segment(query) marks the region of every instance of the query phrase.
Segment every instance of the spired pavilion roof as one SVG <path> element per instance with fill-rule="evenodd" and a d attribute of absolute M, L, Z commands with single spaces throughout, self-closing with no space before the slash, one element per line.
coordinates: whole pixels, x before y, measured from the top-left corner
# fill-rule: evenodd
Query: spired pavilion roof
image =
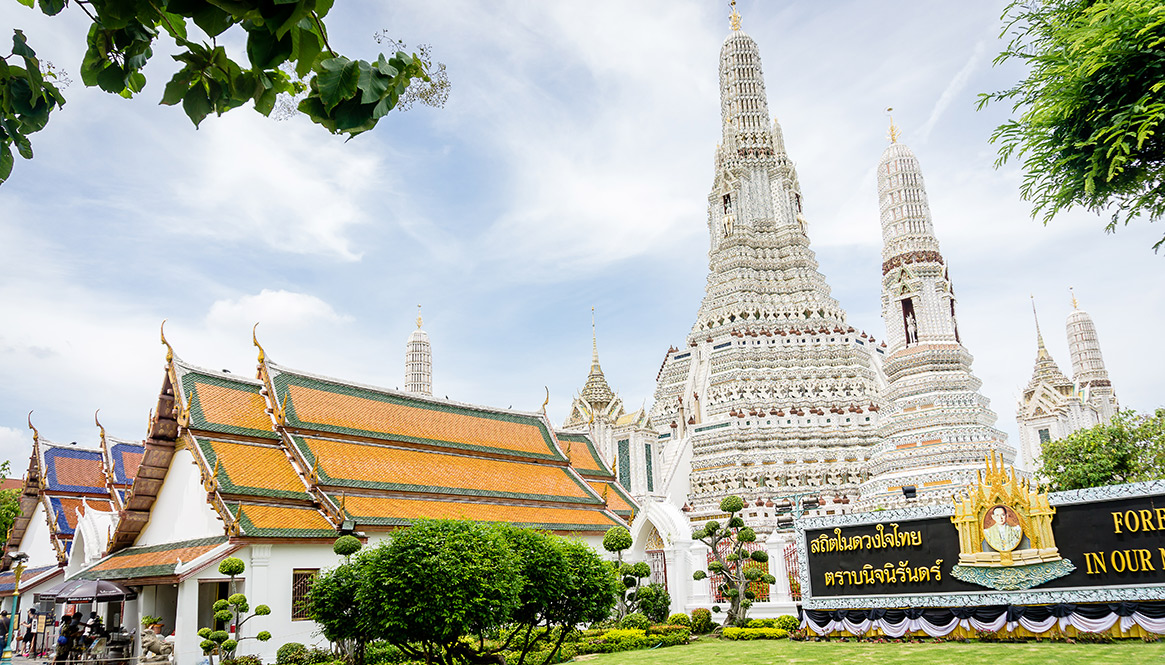
<path fill-rule="evenodd" d="M 194 367 L 168 354 L 167 373 L 147 448 L 156 443 L 172 458 L 174 451 L 189 448 L 199 468 L 210 505 L 224 521 L 224 536 L 240 542 L 255 539 L 334 539 L 341 528 L 382 530 L 400 528 L 419 518 L 460 518 L 525 525 L 565 533 L 598 534 L 623 523 L 624 499 L 620 496 L 609 507 L 592 479 L 613 481 L 614 476 L 595 456 L 585 474 L 574 467 L 544 414 L 489 408 L 368 386 L 291 370 L 269 361 L 260 346 L 257 379 Z M 132 489 L 128 500 L 142 513 L 119 528 L 111 550 L 131 544 L 143 528 L 163 474 L 161 467 Z M 171 429 L 164 422 L 171 417 L 176 426 Z"/>
<path fill-rule="evenodd" d="M 79 516 L 89 509 L 115 513 L 122 505 L 123 496 L 135 477 L 144 449 L 143 444 L 119 439 L 107 439 L 104 430 L 98 422 L 100 433 L 100 448 L 91 448 L 71 444 L 63 445 L 41 440 L 39 432 L 33 427 L 33 450 L 22 486 L 20 501 L 21 511 L 7 537 L 7 547 L 19 548 L 37 506 L 43 507 L 53 547 L 60 563 L 64 563 L 70 551 Z"/>

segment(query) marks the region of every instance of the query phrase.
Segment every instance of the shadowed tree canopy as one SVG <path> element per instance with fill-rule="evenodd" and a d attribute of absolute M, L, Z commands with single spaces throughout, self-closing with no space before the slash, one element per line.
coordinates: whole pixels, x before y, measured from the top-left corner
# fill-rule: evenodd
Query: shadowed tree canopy
<path fill-rule="evenodd" d="M 173 57 L 179 68 L 162 91 L 161 104 L 180 105 L 196 127 L 211 113 L 220 114 L 248 103 L 262 115 L 270 115 L 280 99 L 298 99 L 297 109 L 332 133 L 352 137 L 373 128 L 382 117 L 399 105 L 407 108 L 414 100 L 440 107 L 447 97 L 448 81 L 440 63 L 431 77 L 428 46 L 422 46 L 419 53 L 405 53 L 404 46 L 377 33 L 376 39 L 398 48 L 390 57 L 382 54 L 374 61 L 352 59 L 336 52 L 329 43 L 325 21 L 334 0 L 72 0 L 72 4 L 91 19 L 86 52 L 78 70 L 83 84 L 129 98 L 142 91 L 148 82 L 143 71 L 159 40 L 172 41 L 179 51 Z M 53 111 L 65 104 L 58 71 L 40 61 L 21 30 L 15 29 L 10 54 L 0 56 L 0 184 L 8 178 L 14 166 L 13 148 L 25 160 L 33 157 L 29 135 L 45 128 Z M 229 54 L 218 38 L 230 33 L 245 35 L 245 59 Z M 45 15 L 58 15 L 71 0 L 16 0 L 32 9 L 34 2 Z"/>
<path fill-rule="evenodd" d="M 1003 17 L 1008 44 L 994 62 L 1019 61 L 1027 67 L 1027 77 L 1005 90 L 980 96 L 980 108 L 991 102 L 1010 102 L 1017 116 L 996 128 L 991 140 L 999 146 L 998 167 L 1013 157 L 1023 160 L 1022 197 L 1033 204 L 1033 216 L 1042 216 L 1045 224 L 1059 212 L 1075 207 L 1110 215 L 1106 230 L 1111 231 L 1137 217 L 1156 222 L 1165 212 L 1165 70 L 1165 6 L 1158 0 L 1015 0 L 1006 7 Z M 1153 246 L 1156 251 L 1165 243 L 1164 237 Z"/>

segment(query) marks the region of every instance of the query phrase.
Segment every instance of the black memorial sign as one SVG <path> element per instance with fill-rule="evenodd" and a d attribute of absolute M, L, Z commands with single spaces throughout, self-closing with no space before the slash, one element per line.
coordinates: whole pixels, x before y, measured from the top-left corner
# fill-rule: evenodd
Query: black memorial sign
<path fill-rule="evenodd" d="M 949 518 L 929 518 L 872 525 L 848 526 L 806 531 L 811 588 L 813 597 L 887 595 L 973 591 L 982 588 L 959 581 L 950 575 L 951 568 L 958 561 L 959 549 L 958 533 Z"/>
<path fill-rule="evenodd" d="M 863 596 L 898 596 L 926 593 L 952 593 L 995 590 L 957 580 L 950 573 L 959 560 L 959 533 L 948 517 L 805 530 L 812 597 Z M 1165 494 L 1057 506 L 1051 529 L 1060 555 L 1076 566 L 1072 573 L 1040 585 L 1034 590 L 1165 584 Z"/>

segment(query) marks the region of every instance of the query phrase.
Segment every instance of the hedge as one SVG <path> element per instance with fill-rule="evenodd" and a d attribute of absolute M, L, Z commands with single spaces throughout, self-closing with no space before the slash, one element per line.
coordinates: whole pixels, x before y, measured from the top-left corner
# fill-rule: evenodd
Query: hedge
<path fill-rule="evenodd" d="M 783 629 L 773 627 L 749 628 L 725 627 L 720 635 L 724 638 L 731 640 L 781 639 L 788 636 L 789 632 Z"/>

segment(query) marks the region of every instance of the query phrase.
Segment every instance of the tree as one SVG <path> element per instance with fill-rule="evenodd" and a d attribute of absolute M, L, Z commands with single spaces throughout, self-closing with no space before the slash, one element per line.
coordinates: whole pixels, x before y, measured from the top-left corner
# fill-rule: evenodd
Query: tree
<path fill-rule="evenodd" d="M 8 533 L 14 522 L 21 512 L 19 500 L 22 491 L 19 487 L 13 489 L 0 491 L 0 533 Z M 7 479 L 10 469 L 9 461 L 2 461 L 0 465 L 0 478 Z"/>
<path fill-rule="evenodd" d="M 394 645 L 411 658 L 444 664 L 466 659 L 463 637 L 479 636 L 508 622 L 519 606 L 522 586 L 521 566 L 500 530 L 470 521 L 420 520 L 410 527 L 394 533 L 392 541 L 370 550 L 360 557 L 363 570 L 356 597 L 356 601 L 373 611 L 367 619 L 371 631 Z"/>
<path fill-rule="evenodd" d="M 775 577 L 762 571 L 759 567 L 745 565 L 749 560 L 762 565 L 769 560 L 765 551 L 747 552 L 747 545 L 756 541 L 756 533 L 750 528 L 745 526 L 743 519 L 735 514 L 743 509 L 743 501 L 739 496 L 729 495 L 720 502 L 720 511 L 730 514 L 728 522 L 723 526 L 714 520 L 707 522 L 702 529 L 693 532 L 693 538 L 709 545 L 714 560 L 707 566 L 710 573 L 722 575 L 724 580 L 719 589 L 729 601 L 729 607 L 724 625 L 746 625 L 748 612 L 756 593 L 748 588 L 750 584 L 761 581 L 771 585 L 775 583 Z M 695 580 L 706 579 L 707 573 L 700 569 L 692 575 Z M 722 553 L 721 543 L 728 543 L 727 551 Z"/>
<path fill-rule="evenodd" d="M 169 39 L 182 51 L 173 57 L 181 66 L 164 88 L 161 104 L 181 105 L 196 127 L 211 113 L 220 114 L 248 103 L 265 116 L 272 112 L 280 96 L 305 94 L 296 108 L 332 133 L 352 137 L 372 128 L 407 95 L 408 88 L 415 83 L 434 84 L 438 91 L 448 90 L 442 65 L 436 83 L 430 75 L 427 57 L 398 50 L 390 58 L 381 53 L 376 61 L 353 60 L 332 50 L 324 21 L 335 0 L 76 0 L 75 5 L 91 19 L 86 52 L 79 70 L 82 83 L 130 99 L 147 85 L 143 71 L 159 39 Z M 8 178 L 14 165 L 13 146 L 25 160 L 34 156 L 28 135 L 44 129 L 52 112 L 65 104 L 54 69 L 41 63 L 20 29 L 16 29 L 10 54 L 0 57 L 0 184 Z M 217 39 L 230 31 L 245 34 L 246 62 L 235 61 Z M 58 15 L 70 0 L 37 0 L 43 14 Z M 446 97 L 425 87 L 416 98 L 424 104 L 442 105 Z M 35 0 L 16 0 L 31 8 Z"/>
<path fill-rule="evenodd" d="M 254 613 L 248 616 L 243 616 L 249 609 L 249 604 L 245 595 L 241 593 L 233 593 L 226 599 L 219 599 L 212 606 L 215 621 L 234 626 L 235 636 L 241 635 L 242 625 L 248 620 L 257 616 L 265 616 L 270 614 L 270 608 L 266 605 L 257 606 Z M 234 659 L 239 642 L 246 639 L 268 640 L 273 636 L 267 631 L 261 631 L 256 636 L 236 639 L 231 637 L 228 631 L 202 627 L 197 633 L 203 640 L 200 645 L 210 664 L 213 665 L 214 654 L 218 653 L 223 660 Z M 218 569 L 219 573 L 230 576 L 229 589 L 233 589 L 235 577 L 245 571 L 245 563 L 237 557 L 229 557 L 220 562 Z"/>
<path fill-rule="evenodd" d="M 638 589 L 636 593 L 637 610 L 643 614 L 655 624 L 661 624 L 667 619 L 671 601 L 670 596 L 663 584 L 652 583 Z"/>
<path fill-rule="evenodd" d="M 1019 117 L 997 127 L 990 141 L 999 145 L 998 167 L 1013 157 L 1023 159 L 1024 178 L 1021 188 L 1022 197 L 1033 204 L 1033 216 L 1042 215 L 1045 224 L 1061 211 L 1078 206 L 1093 212 L 1111 211 L 1108 232 L 1138 216 L 1156 222 L 1165 212 L 1165 92 L 1165 12 L 1159 0 L 1013 0 L 1003 13 L 1004 32 L 1012 38 L 994 63 L 1017 60 L 1027 66 L 1027 76 L 1009 89 L 980 96 L 980 109 L 991 102 L 1009 101 Z M 1164 237 L 1153 246 L 1156 251 L 1165 243 Z"/>
<path fill-rule="evenodd" d="M 1110 422 L 1074 432 L 1067 437 L 1044 444 L 1038 474 L 1051 491 L 1069 490 L 1165 478 L 1165 409 L 1158 409 L 1154 415 L 1142 415 L 1130 410 L 1118 412 Z"/>
<path fill-rule="evenodd" d="M 337 555 L 345 557 L 345 562 L 337 567 L 319 574 L 308 588 L 305 611 L 321 628 L 322 634 L 337 647 L 351 665 L 365 665 L 365 646 L 378 638 L 372 620 L 379 609 L 378 605 L 370 604 L 368 594 L 360 595 L 360 588 L 364 581 L 364 562 L 358 553 L 360 541 L 353 536 L 342 536 L 335 541 L 334 550 Z"/>

